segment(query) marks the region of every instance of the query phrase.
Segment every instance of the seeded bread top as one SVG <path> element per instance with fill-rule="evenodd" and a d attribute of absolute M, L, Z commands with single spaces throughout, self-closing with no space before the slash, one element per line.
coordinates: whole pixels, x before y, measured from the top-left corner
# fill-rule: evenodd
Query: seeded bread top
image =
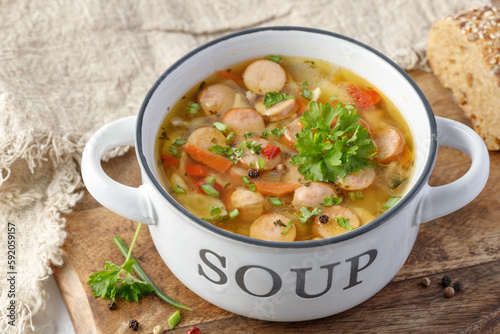
<path fill-rule="evenodd" d="M 485 63 L 489 65 L 493 73 L 498 77 L 500 87 L 500 11 L 495 7 L 486 7 L 482 9 L 477 9 L 454 16 L 448 16 L 446 20 L 454 20 L 458 25 L 462 34 L 466 35 L 469 42 L 483 41 L 484 45 L 481 51 Z"/>

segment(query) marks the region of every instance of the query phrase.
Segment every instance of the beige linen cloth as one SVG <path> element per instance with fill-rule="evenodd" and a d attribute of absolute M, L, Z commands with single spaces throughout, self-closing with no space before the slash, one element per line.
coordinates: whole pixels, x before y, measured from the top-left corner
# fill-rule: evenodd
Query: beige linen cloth
<path fill-rule="evenodd" d="M 433 21 L 445 15 L 488 4 L 489 0 L 451 0 L 445 1 L 423 0 L 324 1 L 287 0 L 251 1 L 217 0 L 126 1 L 122 0 L 93 1 L 53 0 L 36 1 L 20 0 L 0 0 L 0 332 L 5 333 L 23 333 L 38 332 L 42 329 L 32 322 L 32 316 L 44 311 L 46 294 L 41 284 L 52 272 L 51 266 L 62 266 L 61 248 L 66 235 L 64 214 L 69 213 L 83 194 L 79 166 L 82 151 L 91 134 L 105 124 L 122 117 L 136 114 L 147 91 L 157 77 L 172 63 L 191 49 L 218 36 L 234 31 L 253 27 L 277 25 L 295 25 L 319 28 L 347 35 L 370 45 L 384 53 L 406 69 L 425 67 L 425 51 L 428 29 Z M 9 265 L 8 250 L 15 250 L 14 267 Z M 15 311 L 7 309 L 13 302 Z"/>

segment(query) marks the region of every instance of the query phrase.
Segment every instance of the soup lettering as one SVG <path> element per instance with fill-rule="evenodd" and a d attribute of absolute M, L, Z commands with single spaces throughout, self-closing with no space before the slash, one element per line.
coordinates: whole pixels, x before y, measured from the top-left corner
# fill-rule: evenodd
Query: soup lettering
<path fill-rule="evenodd" d="M 254 59 L 217 72 L 186 93 L 168 114 L 160 127 L 156 147 L 159 174 L 164 187 L 178 202 L 195 215 L 222 229 L 254 238 L 277 241 L 310 240 L 335 236 L 350 231 L 368 223 L 389 209 L 403 196 L 413 174 L 414 152 L 413 140 L 407 124 L 395 106 L 376 88 L 350 71 L 317 59 L 307 59 L 272 55 L 261 59 Z"/>

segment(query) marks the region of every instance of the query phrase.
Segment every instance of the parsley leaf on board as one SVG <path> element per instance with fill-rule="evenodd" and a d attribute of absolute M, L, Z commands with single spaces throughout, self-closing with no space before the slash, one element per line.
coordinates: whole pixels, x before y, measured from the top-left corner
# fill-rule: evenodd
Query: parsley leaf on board
<path fill-rule="evenodd" d="M 143 296 L 148 294 L 153 291 L 152 286 L 148 283 L 138 279 L 132 276 L 133 265 L 137 262 L 129 259 L 121 266 L 119 266 L 110 262 L 106 262 L 105 266 L 105 270 L 100 271 L 89 276 L 90 279 L 87 283 L 94 292 L 94 297 L 100 297 L 103 299 L 115 300 L 116 294 L 126 299 L 127 302 L 140 300 Z M 121 272 L 126 272 L 125 277 L 121 277 Z"/>
<path fill-rule="evenodd" d="M 374 167 L 375 163 L 369 159 L 376 155 L 376 148 L 367 129 L 359 123 L 360 117 L 353 108 L 348 109 L 340 102 L 334 108 L 330 103 L 322 104 L 312 101 L 310 105 L 310 110 L 306 110 L 300 119 L 304 125 L 303 129 L 296 135 L 297 141 L 295 146 L 300 153 L 292 157 L 291 165 L 299 165 L 298 170 L 305 178 L 314 181 L 334 181 L 338 178 L 344 178 L 347 174 L 356 173 L 366 168 Z"/>

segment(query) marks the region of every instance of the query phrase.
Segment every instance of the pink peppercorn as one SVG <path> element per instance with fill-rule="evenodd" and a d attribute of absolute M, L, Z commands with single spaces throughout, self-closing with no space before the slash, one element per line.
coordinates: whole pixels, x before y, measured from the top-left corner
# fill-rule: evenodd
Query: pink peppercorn
<path fill-rule="evenodd" d="M 187 334 L 199 334 L 201 333 L 200 329 L 196 327 L 194 327 L 190 328 L 187 332 Z"/>

